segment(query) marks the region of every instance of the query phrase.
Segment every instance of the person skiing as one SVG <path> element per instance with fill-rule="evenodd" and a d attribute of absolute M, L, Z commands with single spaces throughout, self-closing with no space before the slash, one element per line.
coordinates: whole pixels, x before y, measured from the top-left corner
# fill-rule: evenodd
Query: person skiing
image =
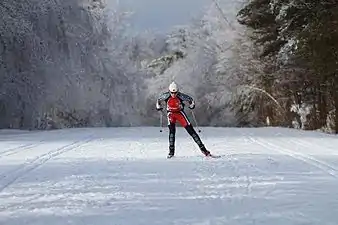
<path fill-rule="evenodd" d="M 184 102 L 188 102 L 190 110 L 195 108 L 195 103 L 192 97 L 179 91 L 177 84 L 173 81 L 169 86 L 169 91 L 162 93 L 159 97 L 156 102 L 156 108 L 159 112 L 163 110 L 162 103 L 166 103 L 167 114 L 169 133 L 169 153 L 167 159 L 173 157 L 175 153 L 175 143 L 176 123 L 179 122 L 186 130 L 190 135 L 199 147 L 202 153 L 206 156 L 211 156 L 211 153 L 208 151 L 193 127 L 184 111 L 185 106 Z"/>

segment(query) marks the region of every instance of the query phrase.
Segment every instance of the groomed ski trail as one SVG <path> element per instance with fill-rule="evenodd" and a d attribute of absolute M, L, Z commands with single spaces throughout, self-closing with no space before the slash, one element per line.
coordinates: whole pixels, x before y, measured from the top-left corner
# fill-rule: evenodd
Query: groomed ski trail
<path fill-rule="evenodd" d="M 200 135 L 206 146 L 213 154 L 223 156 L 216 159 L 204 157 L 189 135 L 182 128 L 178 128 L 176 134 L 176 158 L 166 159 L 168 151 L 168 131 L 160 133 L 158 128 L 150 127 L 136 127 L 134 128 L 111 128 L 69 129 L 47 132 L 1 135 L 3 149 L 0 153 L 0 224 L 13 225 L 23 224 L 28 225 L 57 225 L 62 224 L 85 225 L 98 224 L 102 225 L 121 224 L 134 225 L 165 224 L 219 224 L 242 225 L 260 224 L 267 225 L 296 225 L 313 224 L 334 225 L 338 219 L 338 200 L 337 180 L 338 156 L 332 146 L 338 146 L 338 140 L 331 135 L 280 128 L 202 128 Z"/>

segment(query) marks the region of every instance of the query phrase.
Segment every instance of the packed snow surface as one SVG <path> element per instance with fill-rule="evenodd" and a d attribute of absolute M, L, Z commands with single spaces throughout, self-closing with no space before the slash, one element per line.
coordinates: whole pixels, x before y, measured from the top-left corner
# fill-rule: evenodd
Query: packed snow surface
<path fill-rule="evenodd" d="M 167 224 L 217 224 L 240 225 L 258 224 L 271 225 L 338 225 L 338 136 L 313 132 L 279 128 L 202 128 L 201 138 L 212 153 L 223 156 L 217 159 L 204 158 L 192 139 L 183 128 L 178 128 L 176 136 L 176 158 L 166 159 L 168 151 L 168 130 L 161 133 L 157 127 L 137 127 L 133 128 L 103 128 L 71 129 L 37 132 L 27 132 L 8 130 L 0 130 L 0 225 L 48 225 L 65 224 L 80 225 Z"/>

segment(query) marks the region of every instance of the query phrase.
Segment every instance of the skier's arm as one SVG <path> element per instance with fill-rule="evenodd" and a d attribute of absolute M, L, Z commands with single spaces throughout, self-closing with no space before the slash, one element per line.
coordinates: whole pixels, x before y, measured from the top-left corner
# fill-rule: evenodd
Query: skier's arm
<path fill-rule="evenodd" d="M 181 97 L 182 101 L 186 101 L 190 104 L 189 107 L 190 109 L 194 109 L 195 108 L 195 104 L 194 99 L 190 96 L 186 94 L 182 93 L 180 93 L 180 99 Z"/>
<path fill-rule="evenodd" d="M 156 103 L 156 109 L 158 110 L 162 110 L 163 108 L 161 105 L 162 102 L 167 100 L 170 95 L 167 91 L 166 93 L 161 94 L 157 100 Z"/>

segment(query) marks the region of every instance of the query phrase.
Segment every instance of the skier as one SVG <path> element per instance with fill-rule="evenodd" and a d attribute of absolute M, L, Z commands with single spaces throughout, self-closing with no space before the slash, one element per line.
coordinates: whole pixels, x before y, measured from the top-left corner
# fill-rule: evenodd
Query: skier
<path fill-rule="evenodd" d="M 167 114 L 169 133 L 169 153 L 167 159 L 173 157 L 175 153 L 175 142 L 176 124 L 177 120 L 186 130 L 188 132 L 199 147 L 202 153 L 206 156 L 211 156 L 210 152 L 206 148 L 202 142 L 199 136 L 194 129 L 192 125 L 188 119 L 184 111 L 184 106 L 185 106 L 184 102 L 188 102 L 190 110 L 195 108 L 195 103 L 192 97 L 183 93 L 179 92 L 176 82 L 172 82 L 169 86 L 169 91 L 161 94 L 156 103 L 156 108 L 159 112 L 163 110 L 161 103 L 165 102 L 167 106 Z"/>

